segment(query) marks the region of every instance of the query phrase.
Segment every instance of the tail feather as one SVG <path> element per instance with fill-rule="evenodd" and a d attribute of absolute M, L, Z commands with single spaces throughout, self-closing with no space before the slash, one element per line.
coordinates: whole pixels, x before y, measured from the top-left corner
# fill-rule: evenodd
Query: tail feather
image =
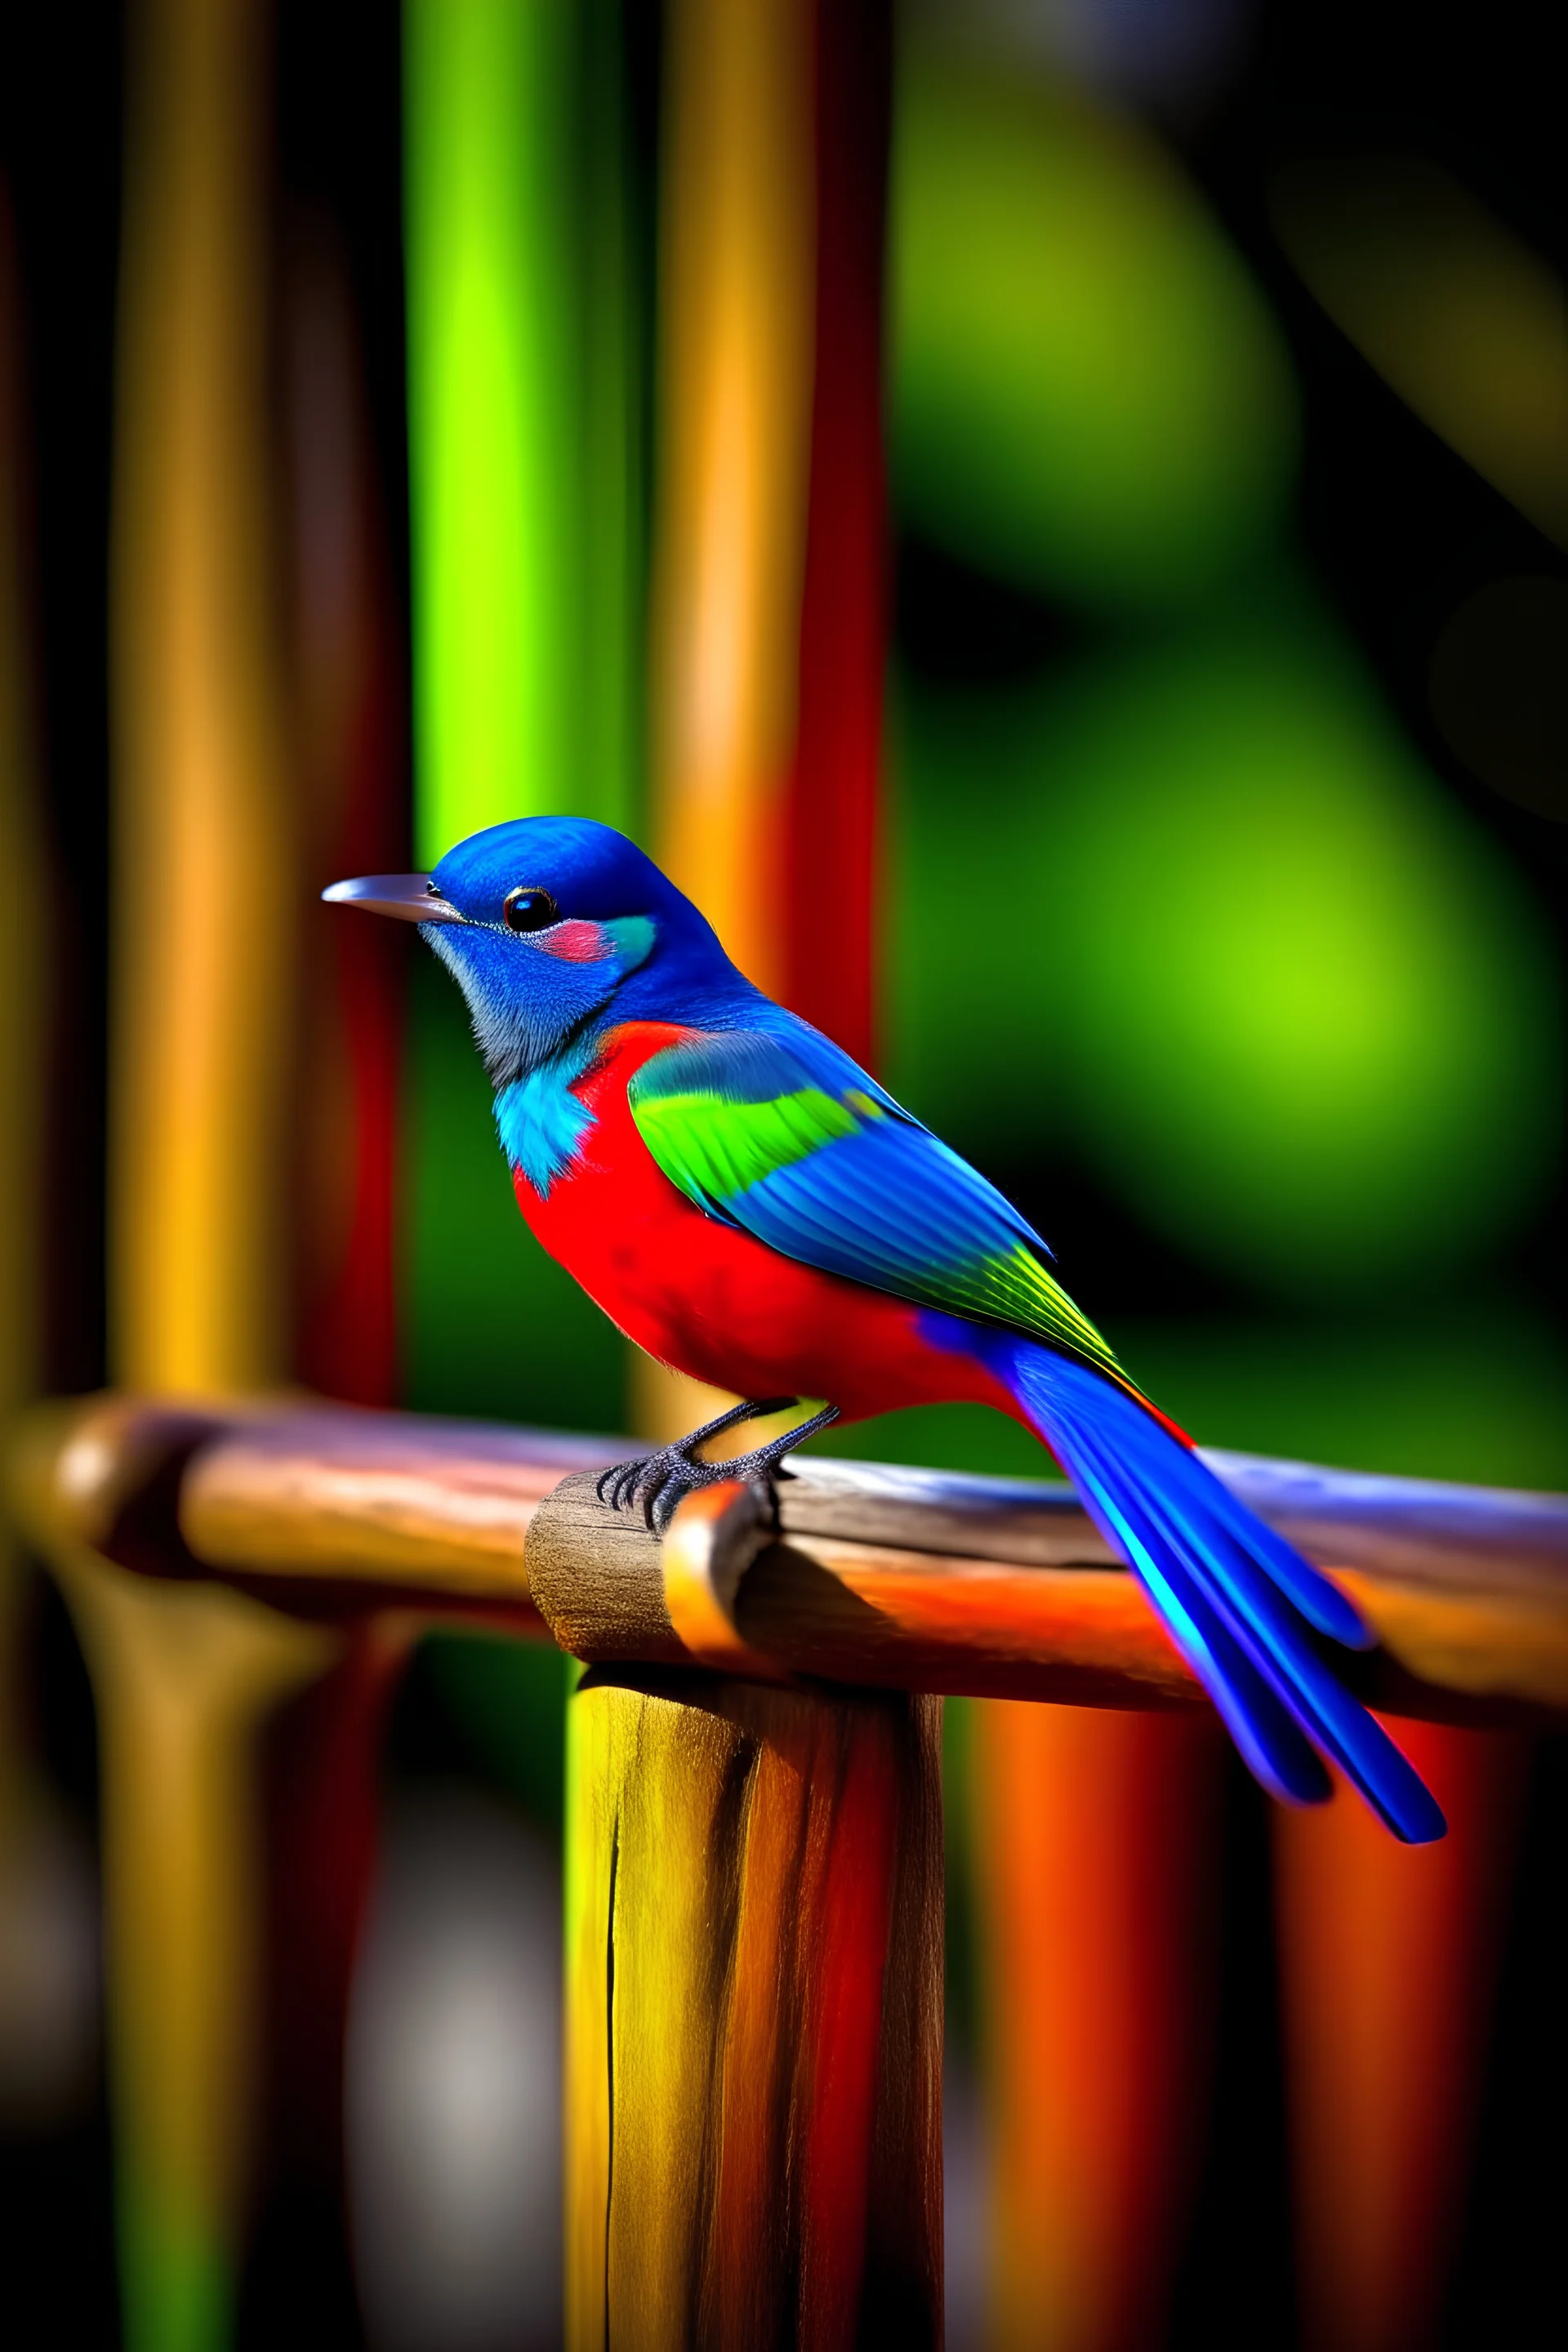
<path fill-rule="evenodd" d="M 1278 1695 L 1272 1678 L 1254 1664 L 1183 1555 L 1169 1545 L 1114 1469 L 1105 1465 L 1097 1450 L 1085 1444 L 1074 1454 L 1073 1472 L 1090 1514 L 1143 1583 L 1189 1662 L 1193 1664 L 1253 1774 L 1274 1795 L 1289 1803 L 1321 1802 L 1331 1791 L 1321 1759 Z"/>
<path fill-rule="evenodd" d="M 1245 1551 L 1263 1566 L 1274 1582 L 1315 1629 L 1344 1646 L 1359 1651 L 1373 1647 L 1374 1638 L 1350 1600 L 1235 1496 L 1190 1454 L 1187 1458 L 1201 1477 L 1214 1513 Z"/>
<path fill-rule="evenodd" d="M 1424 1783 L 1382 1727 L 1339 1683 L 1307 1635 L 1306 1623 L 1347 1646 L 1366 1647 L 1370 1638 L 1352 1603 L 1273 1530 L 1267 1528 L 1134 1399 L 1086 1367 L 1027 1342 L 1008 1340 L 998 1370 L 1079 1491 L 1089 1514 L 1142 1580 L 1259 1780 L 1275 1793 L 1295 1803 L 1321 1801 L 1331 1787 L 1314 1748 L 1335 1761 L 1394 1833 L 1405 1843 L 1425 1843 L 1444 1834 L 1444 1817 Z"/>

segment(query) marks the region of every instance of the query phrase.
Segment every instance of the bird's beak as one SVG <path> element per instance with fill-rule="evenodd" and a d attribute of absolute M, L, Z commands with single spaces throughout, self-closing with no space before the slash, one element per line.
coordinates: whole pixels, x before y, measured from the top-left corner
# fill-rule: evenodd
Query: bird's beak
<path fill-rule="evenodd" d="M 321 896 L 326 902 L 352 904 L 368 911 L 415 923 L 461 923 L 467 919 L 439 893 L 428 874 L 368 876 L 339 881 L 324 889 Z"/>

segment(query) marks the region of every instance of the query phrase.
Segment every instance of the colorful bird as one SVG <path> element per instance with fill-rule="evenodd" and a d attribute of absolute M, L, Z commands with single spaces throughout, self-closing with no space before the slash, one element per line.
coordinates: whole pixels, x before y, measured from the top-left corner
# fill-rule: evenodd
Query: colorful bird
<path fill-rule="evenodd" d="M 1279 1799 L 1310 1804 L 1331 1793 L 1323 1756 L 1337 1763 L 1397 1837 L 1416 1843 L 1443 1835 L 1444 1817 L 1422 1781 L 1377 1722 L 1341 1686 L 1312 1636 L 1363 1649 L 1372 1637 L 1348 1599 L 1230 1493 L 1132 1381 L 1052 1275 L 1048 1246 L 1007 1201 L 830 1041 L 763 994 L 733 967 L 703 916 L 630 841 L 589 820 L 542 816 L 495 826 L 458 845 L 432 873 L 337 883 L 324 896 L 415 922 L 461 986 L 495 1094 L 494 1115 L 520 1205 L 534 1234 L 632 1340 L 666 1364 L 748 1400 L 708 1427 L 607 1474 L 601 1491 L 661 1531 L 683 1495 L 712 1480 L 765 1476 L 814 1428 L 920 1403 L 979 1400 L 1026 1423 L 1058 1459 L 1106 1539 L 1138 1577 L 1259 1780 Z M 828 1402 L 808 1422 L 735 1461 L 704 1464 L 696 1449 L 721 1429 L 802 1400 Z"/>

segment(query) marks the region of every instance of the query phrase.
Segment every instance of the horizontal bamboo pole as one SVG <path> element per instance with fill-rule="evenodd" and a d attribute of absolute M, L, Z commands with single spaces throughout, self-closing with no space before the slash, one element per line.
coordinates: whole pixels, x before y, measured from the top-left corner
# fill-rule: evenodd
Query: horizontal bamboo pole
<path fill-rule="evenodd" d="M 802 1457 L 780 1489 L 776 1521 L 760 1494 L 726 1486 L 690 1498 L 664 1546 L 594 1498 L 592 1473 L 624 1452 L 626 1444 L 287 1402 L 224 1412 L 110 1398 L 55 1409 L 24 1425 L 12 1478 L 25 1519 L 41 1543 L 84 1542 L 132 1566 L 207 1571 L 263 1589 L 280 1606 L 386 1604 L 499 1613 L 527 1633 L 543 1617 L 561 1645 L 589 1661 L 696 1662 L 754 1678 L 818 1677 L 914 1689 L 1137 1706 L 1196 1703 L 1197 1688 L 1132 1579 L 1112 1559 L 1068 1489 L 1044 1482 L 989 1480 Z M 1438 1719 L 1505 1720 L 1529 1707 L 1568 1708 L 1568 1501 L 1213 1454 L 1226 1482 L 1354 1595 L 1380 1638 L 1382 1653 L 1347 1663 L 1363 1695 L 1395 1711 Z"/>
<path fill-rule="evenodd" d="M 143 1572 L 188 1574 L 200 1570 L 264 1586 L 275 1606 L 296 1604 L 314 1614 L 339 1591 L 350 1610 L 389 1603 L 439 1612 L 477 1609 L 506 1617 L 519 1633 L 545 1633 L 529 1596 L 523 1539 L 533 1511 L 563 1475 L 619 1458 L 625 1444 L 281 1400 L 223 1407 L 107 1395 L 40 1408 L 20 1423 L 10 1450 L 10 1493 L 22 1525 L 41 1551 L 79 1544 Z"/>

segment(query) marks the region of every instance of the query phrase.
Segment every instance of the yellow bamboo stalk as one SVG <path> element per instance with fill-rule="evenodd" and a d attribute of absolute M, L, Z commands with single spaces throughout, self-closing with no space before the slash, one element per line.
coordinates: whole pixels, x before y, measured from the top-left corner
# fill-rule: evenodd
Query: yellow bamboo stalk
<path fill-rule="evenodd" d="M 566 2084 L 567 2343 L 573 2352 L 735 2352 L 777 2341 L 829 2352 L 862 2342 L 868 2315 L 885 2339 L 914 2351 L 941 2342 L 941 1823 L 938 1701 L 769 1689 L 693 1675 L 648 1679 L 632 1673 L 589 1676 L 568 1713 Z"/>
<path fill-rule="evenodd" d="M 297 896 L 269 600 L 264 307 L 264 12 L 259 0 L 141 0 L 132 17 L 113 528 L 114 926 L 110 1228 L 112 1360 L 121 1381 L 152 1390 L 233 1391 L 279 1378 L 286 1368 L 285 1101 Z"/>

